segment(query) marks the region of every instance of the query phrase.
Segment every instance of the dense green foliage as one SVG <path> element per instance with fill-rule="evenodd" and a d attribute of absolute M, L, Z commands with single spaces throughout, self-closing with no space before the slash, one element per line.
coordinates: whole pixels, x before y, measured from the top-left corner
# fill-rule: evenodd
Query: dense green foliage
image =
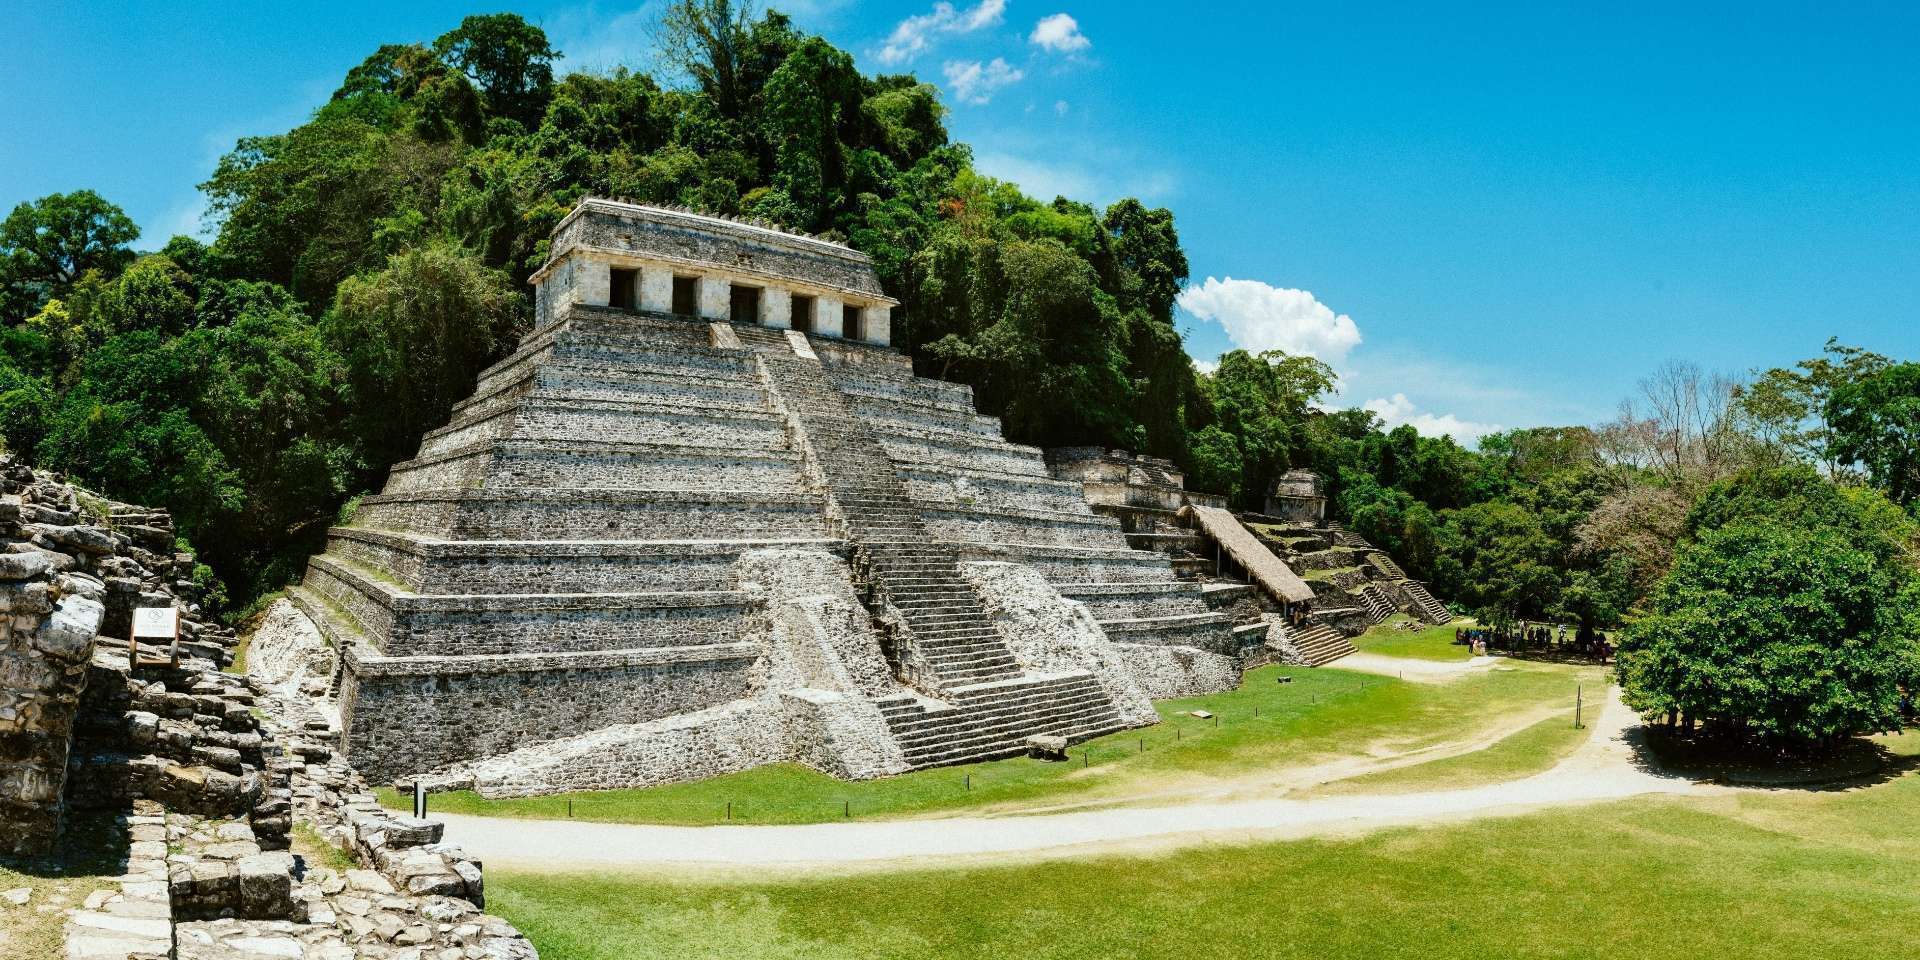
<path fill-rule="evenodd" d="M 1687 516 L 1689 536 L 1650 601 L 1650 613 L 1634 624 L 1620 650 L 1621 679 L 1628 702 L 1644 713 L 1704 724 L 1716 735 L 1787 748 L 1818 747 L 1864 732 L 1896 729 L 1901 723 L 1902 688 L 1915 682 L 1920 650 L 1920 579 L 1913 562 L 1920 535 L 1913 521 L 1876 491 L 1838 488 L 1806 466 L 1757 471 L 1715 484 Z"/>
<path fill-rule="evenodd" d="M 125 498 L 164 505 L 242 603 L 288 581 L 349 496 L 371 489 L 470 388 L 475 373 L 507 350 L 530 316 L 527 278 L 545 261 L 548 232 L 585 195 L 623 197 L 757 219 L 842 240 L 874 257 L 883 286 L 898 299 L 893 335 L 922 373 L 972 384 L 982 412 L 1003 418 L 1010 440 L 1038 445 L 1103 444 L 1170 457 L 1188 470 L 1189 484 L 1258 511 L 1278 475 L 1304 466 L 1326 477 L 1334 513 L 1448 598 L 1490 622 L 1548 618 L 1615 626 L 1641 607 L 1671 566 L 1689 507 L 1716 481 L 1750 468 L 1810 461 L 1834 478 L 1872 481 L 1904 505 L 1920 496 L 1916 367 L 1830 341 L 1823 356 L 1733 386 L 1671 364 L 1644 385 L 1649 408 L 1601 428 L 1533 428 L 1482 438 L 1477 452 L 1356 409 L 1328 410 L 1335 372 L 1312 357 L 1230 351 L 1211 375 L 1197 374 L 1174 323 L 1174 304 L 1190 269 L 1171 213 L 1127 198 L 1102 209 L 1064 197 L 1042 202 L 974 170 L 968 147 L 949 140 L 937 91 L 911 76 L 862 76 L 846 51 L 726 0 L 677 0 L 664 6 L 657 40 L 667 73 L 554 74 L 559 55 L 540 30 L 511 13 L 469 17 L 434 42 L 385 45 L 348 72 L 330 99 L 294 130 L 241 139 L 202 186 L 219 233 L 209 245 L 180 237 L 143 256 L 128 248 L 138 230 L 116 206 L 85 190 L 19 204 L 0 226 L 0 433 L 9 448 Z"/>
<path fill-rule="evenodd" d="M 207 247 L 182 237 L 144 258 L 127 249 L 137 230 L 120 210 L 86 190 L 20 205 L 0 228 L 0 315 L 6 338 L 0 369 L 0 428 L 9 447 L 124 497 L 172 507 L 183 532 L 247 599 L 292 578 L 345 497 L 369 488 L 470 390 L 474 373 L 502 354 L 529 317 L 527 278 L 545 259 L 548 232 L 582 196 L 616 196 L 753 218 L 844 240 L 874 256 L 885 287 L 907 304 L 894 315 L 895 338 L 931 372 L 975 384 L 985 412 L 1004 416 L 1013 438 L 1034 443 L 1108 443 L 1185 458 L 1188 406 L 1205 402 L 1172 320 L 1173 300 L 1188 271 L 1170 213 L 1128 199 L 1103 210 L 1062 199 L 1044 204 L 973 171 L 967 147 L 949 142 L 936 90 L 909 76 L 861 76 L 849 56 L 775 13 L 752 19 L 731 3 L 686 0 L 667 9 L 661 35 L 663 58 L 684 75 L 677 86 L 627 71 L 554 77 L 555 52 L 539 29 L 510 14 L 470 17 L 431 44 L 386 45 L 350 71 L 330 100 L 293 131 L 242 139 L 203 186 L 220 232 Z"/>

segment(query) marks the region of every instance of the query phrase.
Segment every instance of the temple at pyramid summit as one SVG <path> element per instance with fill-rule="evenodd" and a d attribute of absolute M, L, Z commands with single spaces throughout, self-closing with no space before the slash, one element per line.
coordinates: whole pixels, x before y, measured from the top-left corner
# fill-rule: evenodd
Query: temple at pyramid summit
<path fill-rule="evenodd" d="M 291 596 L 338 655 L 326 693 L 338 707 L 343 749 L 372 778 L 426 777 L 496 795 L 665 784 L 789 760 L 854 779 L 1053 747 L 1156 721 L 1153 700 L 1232 688 L 1246 667 L 1275 660 L 1316 662 L 1348 650 L 1343 635 L 1384 616 L 1375 604 L 1421 613 L 1416 588 L 1315 516 L 1271 517 L 1272 527 L 1245 527 L 1214 498 L 1185 492 L 1173 465 L 1116 451 L 1043 451 L 1005 441 L 998 421 L 975 412 L 970 387 L 914 376 L 909 358 L 889 346 L 892 308 L 867 256 L 833 242 L 686 212 L 589 198 L 558 226 L 536 284 L 536 325 L 509 356 L 480 374 L 475 389 L 329 540 Z M 1283 557 L 1289 544 L 1339 575 L 1298 577 Z"/>

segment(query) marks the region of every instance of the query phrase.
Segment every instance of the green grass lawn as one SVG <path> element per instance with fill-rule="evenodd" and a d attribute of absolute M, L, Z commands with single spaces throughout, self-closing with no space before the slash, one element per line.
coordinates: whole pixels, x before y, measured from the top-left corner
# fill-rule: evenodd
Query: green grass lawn
<path fill-rule="evenodd" d="M 641 823 L 706 824 L 732 819 L 750 823 L 796 823 L 973 812 L 1012 813 L 1059 805 L 1110 804 L 1299 767 L 1376 748 L 1411 749 L 1469 737 L 1507 717 L 1562 704 L 1570 706 L 1576 682 L 1596 690 L 1604 675 L 1598 669 L 1523 664 L 1518 670 L 1481 673 L 1442 683 L 1413 683 L 1337 669 L 1270 667 L 1254 670 L 1236 691 L 1161 702 L 1159 726 L 1105 737 L 1074 747 L 1071 762 L 1049 763 L 1022 758 L 922 771 L 872 781 L 844 782 L 797 765 L 774 765 L 698 782 L 650 788 L 489 801 L 469 791 L 435 795 L 430 806 L 437 812 Z M 383 790 L 382 802 L 404 810 L 411 800 Z M 1219 721 L 1188 716 L 1193 709 L 1210 710 Z"/>
<path fill-rule="evenodd" d="M 547 960 L 635 958 L 967 958 L 1184 960 L 1359 957 L 1458 960 L 1485 958 L 1883 958 L 1913 956 L 1920 919 L 1920 832 L 1920 779 L 1910 777 L 1856 792 L 1788 792 L 1704 799 L 1647 799 L 1366 836 L 1241 846 L 1211 845 L 1161 857 L 1113 857 L 1034 864 L 745 880 L 489 870 L 489 906 L 525 930 Z"/>
<path fill-rule="evenodd" d="M 1357 649 L 1375 654 L 1438 661 L 1465 661 L 1471 659 L 1471 652 L 1467 646 L 1454 643 L 1455 630 L 1473 625 L 1471 621 L 1462 621 L 1440 626 L 1430 626 L 1417 630 L 1406 630 L 1401 624 L 1415 621 L 1403 614 L 1396 614 L 1353 640 Z"/>
<path fill-rule="evenodd" d="M 1571 708 L 1500 739 L 1482 749 L 1447 756 L 1409 766 L 1344 779 L 1317 788 L 1316 792 L 1327 794 L 1377 793 L 1456 789 L 1519 779 L 1546 771 L 1575 751 L 1592 734 L 1590 730 L 1574 727 Z"/>

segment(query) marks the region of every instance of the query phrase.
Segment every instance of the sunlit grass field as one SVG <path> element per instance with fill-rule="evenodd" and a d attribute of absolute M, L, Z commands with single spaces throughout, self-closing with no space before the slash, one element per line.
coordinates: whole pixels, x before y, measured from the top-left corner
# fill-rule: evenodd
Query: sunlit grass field
<path fill-rule="evenodd" d="M 434 795 L 433 811 L 497 816 L 672 824 L 821 822 L 846 818 L 893 818 L 970 812 L 1009 813 L 1066 805 L 1123 803 L 1144 795 L 1164 796 L 1184 785 L 1213 785 L 1367 752 L 1408 751 L 1466 739 L 1524 715 L 1572 705 L 1577 683 L 1595 691 L 1605 679 L 1600 669 L 1521 664 L 1514 669 L 1482 672 L 1439 683 L 1417 683 L 1332 668 L 1267 667 L 1249 672 L 1243 685 L 1234 691 L 1158 703 L 1162 724 L 1075 745 L 1070 762 L 1053 763 L 1021 758 L 935 769 L 864 782 L 844 782 L 798 765 L 774 765 L 693 783 L 634 790 L 603 791 L 519 799 L 487 800 L 469 791 Z M 405 807 L 409 801 L 388 790 L 381 795 L 390 806 Z M 1213 718 L 1193 718 L 1193 710 L 1206 710 Z"/>
<path fill-rule="evenodd" d="M 528 932 L 547 960 L 602 960 L 664 956 L 683 958 L 1172 958 L 1176 960 L 1367 957 L 1436 960 L 1495 958 L 1861 958 L 1913 957 L 1914 930 L 1920 927 L 1920 832 L 1920 783 L 1910 778 L 1853 793 L 1784 793 L 1701 799 L 1645 799 L 1420 829 L 1395 829 L 1358 838 L 1195 848 L 1174 855 L 739 881 L 675 877 L 489 870 L 490 905 Z"/>

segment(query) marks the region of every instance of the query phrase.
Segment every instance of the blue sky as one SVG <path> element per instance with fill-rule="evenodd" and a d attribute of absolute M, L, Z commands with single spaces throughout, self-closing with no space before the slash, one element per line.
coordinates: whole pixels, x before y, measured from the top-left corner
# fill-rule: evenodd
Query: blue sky
<path fill-rule="evenodd" d="M 1920 57 L 1920 5 L 1609 5 L 1504 5 L 1162 4 L 1041 0 L 886 3 L 808 0 L 784 5 L 803 26 L 854 52 L 866 71 L 913 71 L 946 91 L 953 135 L 974 145 L 980 167 L 1046 198 L 1057 192 L 1103 203 L 1129 194 L 1174 209 L 1194 274 L 1182 317 L 1192 355 L 1203 362 L 1236 345 L 1315 352 L 1343 374 L 1343 399 L 1427 428 L 1453 431 L 1604 420 L 1654 365 L 1674 357 L 1733 373 L 1813 355 L 1829 335 L 1909 359 L 1920 355 Z M 239 135 L 279 132 L 301 121 L 379 43 L 430 39 L 486 5 L 341 1 L 324 4 L 54 3 L 1 9 L 0 207 L 58 190 L 92 187 L 124 206 L 153 237 L 195 230 L 201 204 L 194 188 Z M 510 6 L 544 27 L 574 67 L 646 66 L 648 7 L 631 3 L 553 1 Z"/>

